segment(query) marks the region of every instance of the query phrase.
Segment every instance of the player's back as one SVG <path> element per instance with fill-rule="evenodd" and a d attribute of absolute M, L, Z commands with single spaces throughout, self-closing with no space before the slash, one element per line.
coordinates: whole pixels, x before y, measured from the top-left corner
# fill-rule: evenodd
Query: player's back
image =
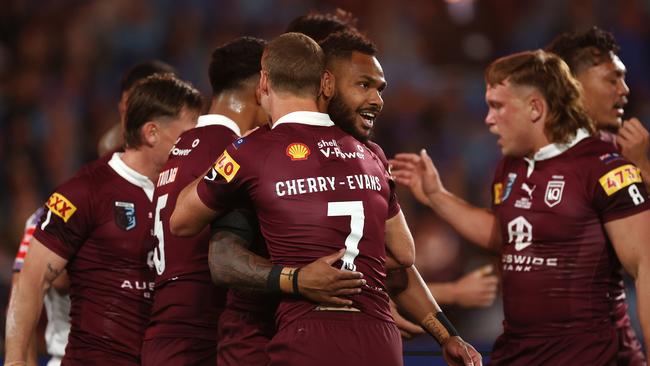
<path fill-rule="evenodd" d="M 345 259 L 348 268 L 363 272 L 368 283 L 360 295 L 353 297 L 355 304 L 361 311 L 381 320 L 392 321 L 388 308 L 388 297 L 383 286 L 385 251 L 385 221 L 398 212 L 390 201 L 391 194 L 386 172 L 378 157 L 363 144 L 335 126 L 307 116 L 307 123 L 279 123 L 270 130 L 256 131 L 237 147 L 230 147 L 215 164 L 215 168 L 230 184 L 241 188 L 252 200 L 252 205 L 257 213 L 262 233 L 267 242 L 272 261 L 278 265 L 301 266 L 346 247 Z M 296 298 L 286 298 L 281 301 L 278 324 L 290 322 L 313 309 L 315 304 Z M 212 198 L 220 197 L 224 206 L 245 199 L 244 195 L 220 195 L 218 187 Z M 208 192 L 204 201 L 211 205 Z M 289 120 L 295 116 L 289 115 L 282 118 Z M 305 118 L 300 111 L 297 118 Z M 199 194 L 204 195 L 200 186 Z"/>
<path fill-rule="evenodd" d="M 235 122 L 221 115 L 205 115 L 200 117 L 196 128 L 187 131 L 182 134 L 171 151 L 168 161 L 159 176 L 154 196 L 156 207 L 154 214 L 154 228 L 155 236 L 151 246 L 155 248 L 154 259 L 156 270 L 156 289 L 150 324 L 147 332 L 146 339 L 158 337 L 186 337 L 216 340 L 217 319 L 225 304 L 226 289 L 217 287 L 212 283 L 208 263 L 208 251 L 210 231 L 208 227 L 195 236 L 189 237 L 176 237 L 169 232 L 169 220 L 179 194 L 182 189 L 198 177 L 203 176 L 217 156 L 231 143 L 239 137 L 239 129 Z"/>

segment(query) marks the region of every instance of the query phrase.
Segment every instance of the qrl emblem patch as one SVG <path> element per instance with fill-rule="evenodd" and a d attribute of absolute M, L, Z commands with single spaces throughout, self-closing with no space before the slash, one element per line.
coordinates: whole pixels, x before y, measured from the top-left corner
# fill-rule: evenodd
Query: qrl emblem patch
<path fill-rule="evenodd" d="M 310 150 L 306 144 L 300 143 L 293 143 L 287 146 L 286 155 L 290 157 L 292 161 L 302 160 L 306 160 L 310 154 Z"/>
<path fill-rule="evenodd" d="M 47 201 L 46 205 L 53 213 L 61 218 L 66 222 L 70 219 L 75 212 L 77 208 L 67 198 L 62 195 L 58 193 L 53 193 Z"/>
<path fill-rule="evenodd" d="M 638 168 L 631 164 L 626 164 L 610 171 L 604 175 L 599 180 L 599 182 L 608 196 L 610 196 L 623 188 L 635 183 L 641 183 L 642 181 L 641 175 Z"/>
<path fill-rule="evenodd" d="M 240 165 L 231 157 L 227 151 L 224 151 L 218 159 L 214 165 L 214 169 L 222 176 L 225 178 L 227 182 L 231 182 L 236 175 L 239 169 L 240 169 Z"/>
<path fill-rule="evenodd" d="M 136 227 L 136 222 L 135 207 L 134 203 L 117 201 L 116 200 L 114 208 L 114 219 L 117 226 L 123 230 L 128 231 Z"/>
<path fill-rule="evenodd" d="M 565 183 L 564 181 L 549 181 L 546 188 L 545 196 L 544 201 L 549 207 L 553 207 L 561 202 L 563 190 Z"/>

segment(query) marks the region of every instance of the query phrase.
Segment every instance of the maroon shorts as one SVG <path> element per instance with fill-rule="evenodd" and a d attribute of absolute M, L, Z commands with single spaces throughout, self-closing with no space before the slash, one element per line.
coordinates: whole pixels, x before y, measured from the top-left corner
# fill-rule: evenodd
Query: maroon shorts
<path fill-rule="evenodd" d="M 197 338 L 153 338 L 155 339 L 145 340 L 143 344 L 141 357 L 143 366 L 169 365 L 180 366 L 186 365 L 211 366 L 215 366 L 217 350 L 216 342 Z"/>
<path fill-rule="evenodd" d="M 270 366 L 332 366 L 358 366 L 362 365 L 383 366 L 396 366 L 403 365 L 402 344 L 400 334 L 394 323 L 382 321 L 362 313 L 329 312 L 325 311 L 312 311 L 306 315 L 282 327 L 271 341 L 267 349 L 267 353 L 271 361 Z"/>
<path fill-rule="evenodd" d="M 494 366 L 506 365 L 511 366 L 574 365 L 586 365 L 615 366 L 618 348 L 618 338 L 615 328 L 565 336 L 529 337 L 522 337 L 514 335 L 503 334 L 497 338 L 490 359 L 489 365 Z"/>
<path fill-rule="evenodd" d="M 266 366 L 269 360 L 266 354 L 266 347 L 275 332 L 275 327 L 273 314 L 264 315 L 235 311 L 227 309 L 221 315 L 219 319 L 218 336 L 218 347 L 217 364 L 220 366 L 235 366 L 239 365 L 256 366 Z"/>

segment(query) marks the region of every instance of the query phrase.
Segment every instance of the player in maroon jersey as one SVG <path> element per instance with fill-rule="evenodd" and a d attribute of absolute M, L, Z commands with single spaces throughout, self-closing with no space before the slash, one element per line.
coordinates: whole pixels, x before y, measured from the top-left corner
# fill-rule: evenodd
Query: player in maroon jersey
<path fill-rule="evenodd" d="M 45 331 L 45 337 L 48 354 L 52 357 L 48 362 L 48 366 L 59 365 L 64 354 L 70 327 L 69 316 L 70 300 L 68 295 L 69 281 L 64 270 L 52 283 L 52 287 L 47 293 L 44 302 L 48 320 L 48 324 Z M 174 68 L 158 60 L 152 60 L 140 63 L 134 66 L 123 75 L 120 87 L 121 93 L 118 109 L 120 121 L 123 121 L 126 110 L 126 101 L 134 84 L 154 74 L 175 74 Z M 25 232 L 18 251 L 14 264 L 12 280 L 12 288 L 16 284 L 23 266 L 24 259 L 29 248 L 29 244 L 43 211 L 43 207 L 39 207 L 33 215 L 27 220 Z M 97 152 L 99 157 L 104 157 L 107 162 L 110 157 L 104 155 L 115 152 L 123 146 L 122 125 L 118 123 L 100 137 Z M 28 352 L 28 364 L 37 363 L 36 344 L 36 334 L 31 340 Z"/>
<path fill-rule="evenodd" d="M 153 210 L 152 199 L 155 181 L 171 147 L 181 132 L 194 126 L 201 106 L 201 94 L 188 84 L 170 76 L 152 76 L 136 85 L 128 99 L 125 126 L 126 147 L 124 153 L 113 153 L 111 160 L 100 159 L 84 167 L 71 179 L 57 188 L 45 205 L 46 210 L 34 234 L 16 290 L 9 306 L 6 336 L 6 362 L 20 362 L 24 360 L 28 338 L 36 324 L 42 304 L 43 292 L 63 270 L 67 270 L 70 280 L 71 314 L 71 330 L 63 364 L 111 363 L 117 365 L 139 365 L 142 340 L 149 316 L 153 286 L 153 263 L 143 244 L 152 230 Z"/>
<path fill-rule="evenodd" d="M 570 68 L 572 73 L 583 87 L 586 111 L 596 124 L 604 141 L 611 141 L 620 148 L 622 154 L 640 169 L 647 189 L 650 185 L 650 162 L 648 158 L 648 133 L 637 118 L 631 118 L 623 123 L 623 109 L 626 105 L 629 89 L 625 81 L 626 67 L 618 56 L 619 46 L 612 34 L 597 27 L 593 27 L 587 31 L 578 33 L 566 33 L 557 37 L 546 49 L 563 58 Z M 624 281 L 620 278 L 613 281 L 611 297 L 617 301 L 613 313 L 619 332 L 620 349 L 618 355 L 620 365 L 645 365 L 646 361 L 639 342 L 631 325 L 627 310 Z"/>
<path fill-rule="evenodd" d="M 267 349 L 273 363 L 284 362 L 288 356 L 295 365 L 307 362 L 357 362 L 373 364 L 401 364 L 401 344 L 387 309 L 387 296 L 381 280 L 384 276 L 383 261 L 386 242 L 397 262 L 410 266 L 412 243 L 394 195 L 389 190 L 386 170 L 380 159 L 364 145 L 335 127 L 326 115 L 313 112 L 291 112 L 300 107 L 313 111 L 317 109 L 315 101 L 321 82 L 319 70 L 311 70 L 318 62 L 319 48 L 307 37 L 289 32 L 269 45 L 262 63 L 270 71 L 263 71 L 260 83 L 263 104 L 270 112 L 275 127 L 257 131 L 238 146 L 229 147 L 210 174 L 198 183 L 198 197 L 196 183 L 182 192 L 171 222 L 172 228 L 180 233 L 190 233 L 223 208 L 236 203 L 238 195 L 221 196 L 227 189 L 234 189 L 244 197 L 247 189 L 258 216 L 274 262 L 278 268 L 279 284 L 299 293 L 297 278 L 296 266 L 317 258 L 325 251 L 333 251 L 345 241 L 347 249 L 343 259 L 343 268 L 357 269 L 365 273 L 368 284 L 359 295 L 354 296 L 354 307 L 317 306 L 298 298 L 283 298 L 277 315 L 279 330 Z M 340 328 L 341 336 L 334 345 L 321 342 L 325 325 Z M 355 349 L 370 341 L 378 347 L 377 353 L 360 355 Z M 343 330 L 354 324 L 365 329 L 368 338 L 352 336 Z M 282 168 L 286 160 L 306 162 L 291 166 L 290 172 Z M 240 156 L 253 164 L 244 169 L 235 159 Z M 332 353 L 336 346 L 348 351 Z M 327 216 L 320 210 L 321 205 L 327 207 Z M 351 216 L 348 220 L 335 219 L 338 216 Z M 254 153 L 259 153 L 264 159 L 254 159 Z M 303 341 L 297 343 L 292 339 L 297 336 Z M 344 175 L 357 170 L 360 174 Z M 234 178 L 241 167 L 240 178 Z M 313 148 L 315 156 L 308 160 Z M 348 166 L 345 170 L 338 168 L 343 164 Z M 310 328 L 303 337 L 304 327 Z M 340 324 L 335 319 L 348 320 Z M 290 179 L 295 175 L 307 177 Z M 234 181 L 229 185 L 222 180 Z M 353 197 L 361 200 L 345 200 Z"/>
<path fill-rule="evenodd" d="M 157 274 L 155 280 L 155 290 L 150 322 L 146 332 L 142 355 L 142 365 L 174 364 L 179 365 L 216 365 L 217 343 L 217 323 L 225 305 L 226 289 L 212 285 L 208 264 L 208 252 L 209 226 L 193 237 L 177 237 L 170 234 L 167 224 L 180 190 L 208 170 L 215 158 L 232 142 L 241 137 L 242 133 L 266 122 L 266 117 L 259 106 L 256 88 L 259 78 L 259 64 L 265 41 L 245 36 L 216 49 L 213 53 L 209 71 L 213 94 L 208 114 L 200 116 L 196 127 L 182 134 L 171 150 L 168 160 L 158 177 L 153 201 L 155 205 L 154 224 L 155 241 L 151 241 L 150 249 L 155 250 L 153 258 Z"/>
<path fill-rule="evenodd" d="M 611 284 L 621 264 L 636 278 L 642 327 L 648 333 L 650 325 L 645 315 L 650 312 L 648 264 L 650 257 L 645 244 L 650 238 L 650 229 L 647 224 L 650 214 L 646 191 L 637 168 L 618 154 L 612 145 L 590 136 L 595 129 L 582 106 L 580 86 L 558 56 L 540 51 L 519 53 L 491 63 L 486 72 L 488 114 L 485 120 L 491 132 L 497 134 L 504 157 L 495 174 L 492 211 L 473 207 L 444 189 L 434 166 L 424 150 L 420 155 L 399 154 L 394 161 L 397 181 L 410 186 L 415 195 L 427 200 L 429 206 L 468 239 L 481 246 L 501 254 L 505 319 L 503 335 L 496 341 L 491 358 L 491 364 L 526 365 L 559 364 L 616 364 L 619 347 L 617 330 L 611 314 L 616 302 L 610 297 Z"/>

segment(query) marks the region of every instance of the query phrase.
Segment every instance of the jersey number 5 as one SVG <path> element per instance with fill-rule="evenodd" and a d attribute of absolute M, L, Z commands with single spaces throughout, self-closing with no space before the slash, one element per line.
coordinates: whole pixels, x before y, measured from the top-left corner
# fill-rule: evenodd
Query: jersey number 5
<path fill-rule="evenodd" d="M 346 250 L 342 259 L 343 263 L 340 269 L 344 269 L 352 271 L 356 271 L 355 259 L 359 253 L 358 245 L 363 235 L 364 223 L 365 218 L 363 205 L 363 201 L 346 201 L 342 202 L 328 202 L 328 216 L 351 216 L 350 227 L 350 232 L 345 241 Z"/>
<path fill-rule="evenodd" d="M 166 206 L 167 202 L 168 194 L 164 194 L 158 198 L 156 205 L 155 213 L 154 228 L 154 234 L 158 240 L 158 244 L 154 251 L 153 259 L 156 270 L 158 275 L 162 275 L 165 269 L 165 261 L 164 240 L 164 236 L 163 225 L 160 216 L 160 211 Z"/>

